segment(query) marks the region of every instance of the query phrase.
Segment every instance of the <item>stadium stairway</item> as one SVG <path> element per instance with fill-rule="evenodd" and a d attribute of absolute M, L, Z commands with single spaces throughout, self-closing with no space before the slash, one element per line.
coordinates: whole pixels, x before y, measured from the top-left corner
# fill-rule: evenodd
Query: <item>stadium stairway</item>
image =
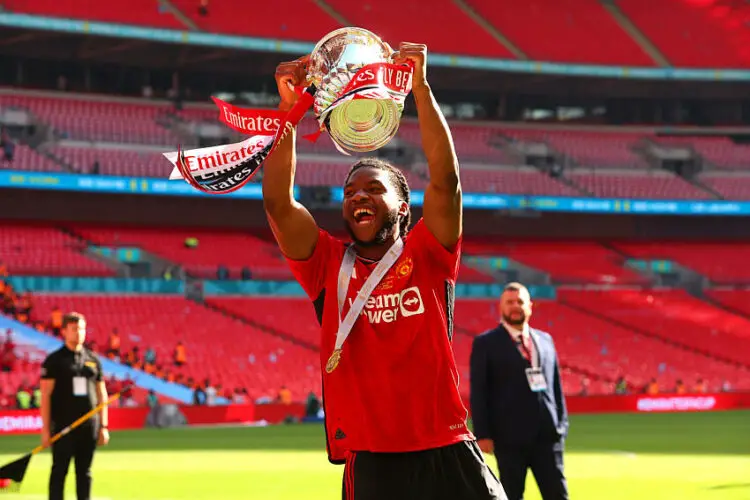
<path fill-rule="evenodd" d="M 645 52 L 661 67 L 671 67 L 671 63 L 657 47 L 622 11 L 617 4 L 615 0 L 598 0 L 601 4 L 610 14 L 617 23 L 641 48 Z"/>

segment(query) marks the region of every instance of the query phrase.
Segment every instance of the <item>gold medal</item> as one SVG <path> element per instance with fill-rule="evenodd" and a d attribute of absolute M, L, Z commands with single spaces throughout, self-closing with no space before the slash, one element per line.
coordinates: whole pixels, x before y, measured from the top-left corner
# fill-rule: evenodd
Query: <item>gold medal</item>
<path fill-rule="evenodd" d="M 328 360 L 326 366 L 326 372 L 330 374 L 336 369 L 340 361 L 342 351 L 340 348 L 334 350 Z"/>

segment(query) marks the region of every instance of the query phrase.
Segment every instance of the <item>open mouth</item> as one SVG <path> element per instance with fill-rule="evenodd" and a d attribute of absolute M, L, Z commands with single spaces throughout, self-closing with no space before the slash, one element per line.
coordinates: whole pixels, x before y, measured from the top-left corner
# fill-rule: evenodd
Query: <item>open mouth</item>
<path fill-rule="evenodd" d="M 362 225 L 371 223 L 375 218 L 375 212 L 373 209 L 364 207 L 354 209 L 353 215 L 355 222 Z"/>

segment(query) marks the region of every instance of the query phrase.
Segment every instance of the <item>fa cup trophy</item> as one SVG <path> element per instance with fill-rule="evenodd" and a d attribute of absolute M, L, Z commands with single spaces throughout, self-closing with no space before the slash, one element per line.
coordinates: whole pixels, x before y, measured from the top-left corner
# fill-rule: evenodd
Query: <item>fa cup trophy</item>
<path fill-rule="evenodd" d="M 200 191 L 212 194 L 228 194 L 241 188 L 253 177 L 289 131 L 295 128 L 312 106 L 320 131 L 327 130 L 338 150 L 345 154 L 373 151 L 387 144 L 397 132 L 406 97 L 411 90 L 412 66 L 392 64 L 393 49 L 376 35 L 364 29 L 349 27 L 330 32 L 316 45 L 307 62 L 307 81 L 295 106 L 288 111 L 241 108 L 214 97 L 214 101 L 219 109 L 219 120 L 230 128 L 247 136 L 242 142 L 212 147 L 163 153 L 174 167 L 169 179 L 182 179 Z"/>
<path fill-rule="evenodd" d="M 326 128 L 336 146 L 352 152 L 368 152 L 378 149 L 388 143 L 396 135 L 404 105 L 404 101 L 411 88 L 411 67 L 391 65 L 393 51 L 390 46 L 370 31 L 355 26 L 336 30 L 328 34 L 317 43 L 310 56 L 307 69 L 308 82 L 316 86 L 313 110 L 321 126 Z"/>

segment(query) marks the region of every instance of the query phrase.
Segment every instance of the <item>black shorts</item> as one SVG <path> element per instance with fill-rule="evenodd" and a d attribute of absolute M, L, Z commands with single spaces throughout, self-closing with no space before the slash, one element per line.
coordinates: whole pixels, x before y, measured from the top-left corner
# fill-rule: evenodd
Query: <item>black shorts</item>
<path fill-rule="evenodd" d="M 351 453 L 345 464 L 342 496 L 343 500 L 508 500 L 498 480 L 487 465 L 481 452 L 475 442 L 467 441 L 444 447 L 415 452 L 395 453 L 381 453 L 361 452 Z"/>

